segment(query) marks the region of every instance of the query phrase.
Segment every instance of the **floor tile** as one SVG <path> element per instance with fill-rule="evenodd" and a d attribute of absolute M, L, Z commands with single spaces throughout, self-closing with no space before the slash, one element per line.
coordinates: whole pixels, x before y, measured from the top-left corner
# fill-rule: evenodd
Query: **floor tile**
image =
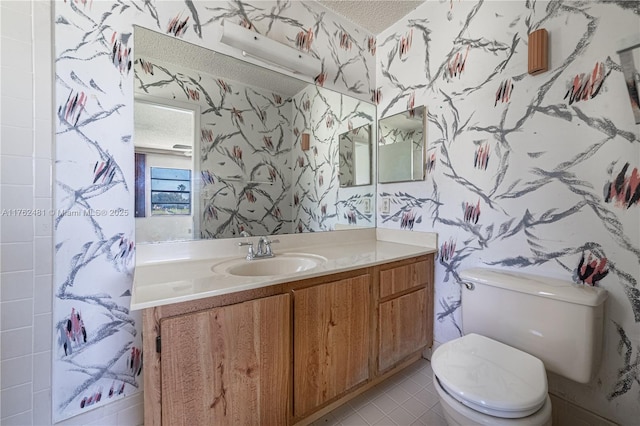
<path fill-rule="evenodd" d="M 387 391 L 387 395 L 388 395 L 395 401 L 400 404 L 409 399 L 412 395 L 407 392 L 400 384 L 389 391 Z"/>
<path fill-rule="evenodd" d="M 372 426 L 395 426 L 397 425 L 393 420 L 386 416 Z"/>
<path fill-rule="evenodd" d="M 388 414 L 388 417 L 392 419 L 396 424 L 401 425 L 411 425 L 417 418 L 414 416 L 405 409 L 401 407 L 395 408 L 395 410 Z"/>
<path fill-rule="evenodd" d="M 332 413 L 328 413 L 328 414 L 324 416 L 312 423 L 313 426 L 332 426 L 337 424 L 339 422 L 335 418 Z"/>
<path fill-rule="evenodd" d="M 412 415 L 417 418 L 421 416 L 428 411 L 430 407 L 425 404 L 415 397 L 411 397 L 410 399 L 401 404 L 401 407 L 408 411 Z"/>
<path fill-rule="evenodd" d="M 408 426 L 413 424 L 435 426 L 445 425 L 437 395 L 431 379 L 432 371 L 429 362 L 425 360 L 421 360 L 416 363 L 334 410 L 330 413 L 314 422 L 313 426 L 353 425 L 400 426 Z"/>
<path fill-rule="evenodd" d="M 345 418 L 342 419 L 340 423 L 344 426 L 369 426 L 369 423 L 364 419 L 356 412 L 354 412 L 349 416 Z"/>
<path fill-rule="evenodd" d="M 440 416 L 433 410 L 429 410 L 418 419 L 418 420 L 423 423 L 419 423 L 419 424 L 431 426 L 448 426 L 444 418 Z"/>
<path fill-rule="evenodd" d="M 439 402 L 439 397 L 435 394 L 429 391 L 426 388 L 421 390 L 413 396 L 421 402 L 427 406 L 427 408 L 431 408 Z"/>
<path fill-rule="evenodd" d="M 331 414 L 335 417 L 336 420 L 340 420 L 349 416 L 355 412 L 355 410 L 347 403 L 346 403 L 332 411 L 331 410 Z"/>
<path fill-rule="evenodd" d="M 432 376 L 429 376 L 418 373 L 414 374 L 414 375 L 409 377 L 409 381 L 410 380 L 418 384 L 419 386 L 424 387 L 432 383 Z"/>
<path fill-rule="evenodd" d="M 424 387 L 424 385 L 420 386 L 419 384 L 409 378 L 407 378 L 398 385 L 399 386 L 401 387 L 411 395 L 414 395 Z"/>
<path fill-rule="evenodd" d="M 358 413 L 370 424 L 374 424 L 386 417 L 384 412 L 378 407 L 374 404 L 370 402 L 359 410 Z"/>
<path fill-rule="evenodd" d="M 444 418 L 444 414 L 440 402 L 437 402 L 431 409 L 431 411 L 433 411 L 439 415 Z"/>
<path fill-rule="evenodd" d="M 399 407 L 399 403 L 393 400 L 388 394 L 385 393 L 371 401 L 372 403 L 382 410 L 386 415 L 395 409 L 395 408 Z"/>

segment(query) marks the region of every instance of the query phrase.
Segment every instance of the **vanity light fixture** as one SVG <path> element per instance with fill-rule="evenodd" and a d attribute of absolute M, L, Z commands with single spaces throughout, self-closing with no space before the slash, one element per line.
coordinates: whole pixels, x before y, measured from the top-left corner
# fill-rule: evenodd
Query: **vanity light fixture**
<path fill-rule="evenodd" d="M 244 56 L 251 56 L 268 63 L 287 70 L 296 74 L 302 74 L 314 78 L 321 73 L 321 64 L 320 60 L 310 55 L 238 25 L 232 23 L 228 21 L 223 21 L 220 42 L 234 48 L 241 50 Z"/>

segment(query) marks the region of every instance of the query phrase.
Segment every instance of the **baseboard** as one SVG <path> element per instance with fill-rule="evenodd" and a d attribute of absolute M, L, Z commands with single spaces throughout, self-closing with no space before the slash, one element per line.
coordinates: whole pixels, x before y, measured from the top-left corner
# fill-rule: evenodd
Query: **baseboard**
<path fill-rule="evenodd" d="M 562 397 L 550 393 L 549 395 L 552 403 L 552 422 L 553 426 L 616 426 L 617 424 L 562 398 Z"/>

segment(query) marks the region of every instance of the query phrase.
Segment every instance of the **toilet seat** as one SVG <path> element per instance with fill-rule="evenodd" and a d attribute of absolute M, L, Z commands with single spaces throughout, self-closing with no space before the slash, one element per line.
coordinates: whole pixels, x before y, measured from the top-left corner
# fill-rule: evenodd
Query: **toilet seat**
<path fill-rule="evenodd" d="M 431 362 L 434 373 L 443 389 L 452 397 L 472 409 L 491 416 L 505 418 L 519 418 L 528 416 L 539 410 L 547 399 L 547 382 L 545 370 L 542 361 L 524 352 L 483 336 L 475 334 L 469 334 L 441 345 L 433 354 Z"/>

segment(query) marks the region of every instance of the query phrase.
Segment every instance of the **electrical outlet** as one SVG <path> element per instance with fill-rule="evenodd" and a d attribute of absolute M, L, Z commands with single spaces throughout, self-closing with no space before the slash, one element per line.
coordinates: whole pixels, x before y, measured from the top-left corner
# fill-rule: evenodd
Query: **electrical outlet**
<path fill-rule="evenodd" d="M 369 198 L 365 198 L 364 200 L 363 198 L 363 210 L 365 214 L 369 214 L 371 211 L 371 201 Z"/>
<path fill-rule="evenodd" d="M 383 197 L 382 199 L 381 206 L 380 211 L 381 209 L 381 213 L 386 214 L 390 213 L 390 198 L 388 197 Z"/>

